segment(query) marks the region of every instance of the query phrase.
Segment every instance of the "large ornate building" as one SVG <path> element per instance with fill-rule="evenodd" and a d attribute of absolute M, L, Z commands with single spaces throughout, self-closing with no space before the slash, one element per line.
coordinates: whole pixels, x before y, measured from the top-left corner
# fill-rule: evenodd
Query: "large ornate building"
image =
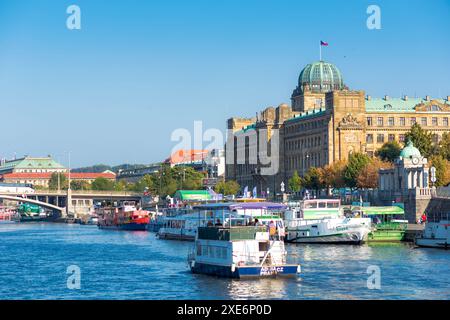
<path fill-rule="evenodd" d="M 419 123 L 423 128 L 432 132 L 434 141 L 438 141 L 444 132 L 449 131 L 450 105 L 450 95 L 443 99 L 433 99 L 428 96 L 421 98 L 411 98 L 407 96 L 396 98 L 389 97 L 375 98 L 368 96 L 361 90 L 351 90 L 344 83 L 343 76 L 335 65 L 322 61 L 309 64 L 301 71 L 298 83 L 291 97 L 292 108 L 286 104 L 267 108 L 254 118 L 230 118 L 226 124 L 230 133 L 226 145 L 226 177 L 235 180 L 242 186 L 257 187 L 259 193 L 279 193 L 281 182 L 286 183 L 296 169 L 301 176 L 312 166 L 319 167 L 341 160 L 346 160 L 351 152 L 364 152 L 371 156 L 386 142 L 395 140 L 402 143 L 406 133 L 414 123 Z M 261 173 L 261 169 L 269 165 L 249 159 L 251 154 L 260 154 L 266 140 L 271 147 L 268 153 L 272 155 L 272 161 L 279 161 L 276 174 Z M 273 149 L 275 143 L 270 143 L 275 136 L 279 142 L 277 149 Z M 239 159 L 239 154 L 245 155 L 245 159 Z"/>

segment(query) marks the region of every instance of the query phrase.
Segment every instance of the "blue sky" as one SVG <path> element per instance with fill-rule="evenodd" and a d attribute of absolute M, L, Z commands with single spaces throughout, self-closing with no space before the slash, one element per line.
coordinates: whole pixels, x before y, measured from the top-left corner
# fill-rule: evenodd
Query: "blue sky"
<path fill-rule="evenodd" d="M 194 120 L 202 120 L 204 129 L 212 128 L 225 129 L 226 119 L 232 116 L 253 116 L 258 110 L 289 101 L 300 71 L 307 63 L 318 60 L 320 39 L 329 42 L 329 47 L 323 49 L 323 58 L 337 65 L 343 74 L 345 83 L 352 89 L 362 89 L 372 96 L 429 95 L 434 97 L 450 95 L 450 0 L 418 1 L 348 1 L 226 0 L 205 1 L 71 0 L 0 0 L 0 106 L 2 113 L 0 144 L 0 156 L 8 158 L 24 155 L 54 155 L 67 165 L 67 151 L 71 151 L 73 167 L 100 163 L 148 163 L 161 160 L 168 156 L 175 143 L 170 141 L 171 132 L 179 127 L 193 130 Z M 66 29 L 66 7 L 76 3 L 81 9 L 82 30 Z M 381 30 L 368 30 L 366 8 L 374 3 L 381 8 Z"/>

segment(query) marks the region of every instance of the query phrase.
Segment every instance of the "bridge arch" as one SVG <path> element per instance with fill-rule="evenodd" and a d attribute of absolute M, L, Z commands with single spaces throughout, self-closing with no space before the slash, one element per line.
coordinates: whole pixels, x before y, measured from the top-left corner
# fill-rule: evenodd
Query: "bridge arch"
<path fill-rule="evenodd" d="M 0 195 L 0 199 L 9 200 L 13 201 L 29 203 L 39 205 L 39 206 L 54 210 L 56 210 L 62 213 L 64 213 L 65 208 L 63 208 L 44 202 L 37 200 L 30 199 L 26 198 L 13 196 L 5 195 Z"/>

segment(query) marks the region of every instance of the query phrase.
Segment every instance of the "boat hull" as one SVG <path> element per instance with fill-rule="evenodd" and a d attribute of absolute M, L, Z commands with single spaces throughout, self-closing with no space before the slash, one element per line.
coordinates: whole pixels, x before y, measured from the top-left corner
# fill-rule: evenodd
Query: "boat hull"
<path fill-rule="evenodd" d="M 368 242 L 394 242 L 403 241 L 405 236 L 405 231 L 387 230 L 377 230 L 369 233 L 367 238 Z"/>
<path fill-rule="evenodd" d="M 357 245 L 362 243 L 366 240 L 364 234 L 351 233 L 343 233 L 341 234 L 335 234 L 319 236 L 292 236 L 287 239 L 286 242 L 291 243 L 297 243 L 326 244 L 353 244 Z"/>
<path fill-rule="evenodd" d="M 147 231 L 148 229 L 148 224 L 126 223 L 128 224 L 114 225 L 98 225 L 99 229 L 114 230 L 134 231 Z"/>
<path fill-rule="evenodd" d="M 236 266 L 234 269 L 230 266 L 217 265 L 201 263 L 191 263 L 191 271 L 195 274 L 202 274 L 227 278 L 242 279 L 268 277 L 290 277 L 297 276 L 301 271 L 300 265 L 261 266 Z"/>
<path fill-rule="evenodd" d="M 444 238 L 439 239 L 433 238 L 417 238 L 416 241 L 416 245 L 420 247 L 435 248 L 450 249 L 450 243 Z"/>
<path fill-rule="evenodd" d="M 182 234 L 166 233 L 158 233 L 158 237 L 159 239 L 170 240 L 189 241 L 195 241 L 195 235 Z"/>

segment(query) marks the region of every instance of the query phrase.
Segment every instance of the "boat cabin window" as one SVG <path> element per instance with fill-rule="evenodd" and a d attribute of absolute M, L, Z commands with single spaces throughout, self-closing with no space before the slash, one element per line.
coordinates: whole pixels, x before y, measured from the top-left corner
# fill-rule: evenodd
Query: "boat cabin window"
<path fill-rule="evenodd" d="M 319 202 L 318 205 L 319 208 L 326 208 L 327 207 L 327 203 L 323 202 Z"/>
<path fill-rule="evenodd" d="M 327 202 L 327 208 L 339 208 L 339 203 L 338 201 L 334 202 L 334 201 L 332 202 Z"/>
<path fill-rule="evenodd" d="M 313 209 L 317 208 L 317 202 L 313 201 L 311 202 L 306 202 L 305 204 L 305 208 L 308 209 Z"/>

